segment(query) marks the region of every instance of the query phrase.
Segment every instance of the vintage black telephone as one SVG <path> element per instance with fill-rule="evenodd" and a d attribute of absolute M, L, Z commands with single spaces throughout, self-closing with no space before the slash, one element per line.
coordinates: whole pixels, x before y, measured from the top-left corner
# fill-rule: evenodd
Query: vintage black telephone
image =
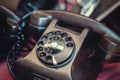
<path fill-rule="evenodd" d="M 120 39 L 119 35 L 118 35 L 108 28 L 98 22 L 86 17 L 72 13 L 63 11 L 42 11 L 36 10 L 29 14 L 24 23 L 28 23 L 29 24 L 24 27 L 27 27 L 31 33 L 36 34 L 40 34 L 41 30 L 43 33 L 38 40 L 38 41 L 34 47 L 28 55 L 22 58 L 16 59 L 15 57 L 13 61 L 13 57 L 12 50 L 8 56 L 8 67 L 11 73 L 15 79 L 20 80 L 90 80 L 90 76 L 89 70 L 90 70 L 96 67 L 101 61 L 110 62 L 115 62 L 120 61 L 119 55 L 120 51 Z M 94 66 L 94 67 L 91 68 L 93 65 L 89 64 L 89 62 L 93 62 Z M 87 71 L 88 69 L 88 73 L 84 73 Z M 94 64 L 96 61 L 97 63 Z"/>

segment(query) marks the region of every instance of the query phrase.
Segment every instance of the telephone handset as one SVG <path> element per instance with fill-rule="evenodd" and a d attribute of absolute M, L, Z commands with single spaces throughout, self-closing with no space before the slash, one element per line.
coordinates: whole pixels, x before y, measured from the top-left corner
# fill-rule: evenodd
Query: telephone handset
<path fill-rule="evenodd" d="M 42 80 L 89 80 L 84 77 L 89 76 L 82 73 L 82 69 L 80 69 L 80 66 L 84 65 L 84 61 L 85 62 L 94 55 L 97 55 L 93 53 L 96 52 L 98 57 L 99 55 L 102 60 L 113 62 L 119 61 L 120 45 L 120 37 L 111 30 L 109 29 L 105 26 L 93 20 L 83 16 L 68 12 L 62 11 L 34 11 L 31 13 L 29 27 L 33 27 L 32 28 L 28 28 L 32 31 L 30 32 L 38 30 L 39 32 L 39 27 L 44 27 L 41 22 L 45 22 L 48 27 L 47 28 L 39 39 L 38 41 L 31 52 L 26 56 L 22 58 L 15 60 L 16 61 L 12 64 L 13 68 L 13 71 L 18 79 L 23 80 L 37 80 L 35 79 Z M 85 52 L 90 50 L 93 49 L 91 52 Z M 46 17 L 48 18 L 42 18 L 44 17 L 42 16 Z"/>

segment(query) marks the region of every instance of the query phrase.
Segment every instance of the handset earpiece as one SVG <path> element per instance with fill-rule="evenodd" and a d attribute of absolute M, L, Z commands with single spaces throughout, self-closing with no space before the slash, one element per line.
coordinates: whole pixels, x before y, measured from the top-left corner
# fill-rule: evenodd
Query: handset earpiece
<path fill-rule="evenodd" d="M 110 38 L 106 35 L 105 35 L 101 37 L 101 39 L 100 43 L 98 43 L 99 48 L 97 49 L 99 53 L 98 55 L 102 57 L 102 61 L 106 62 L 107 63 L 120 62 L 120 42 L 119 41 L 112 38 Z"/>

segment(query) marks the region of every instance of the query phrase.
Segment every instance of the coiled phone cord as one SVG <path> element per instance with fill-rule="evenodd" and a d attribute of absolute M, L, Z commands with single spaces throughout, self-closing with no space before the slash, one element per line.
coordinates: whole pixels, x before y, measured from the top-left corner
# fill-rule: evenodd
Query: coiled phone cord
<path fill-rule="evenodd" d="M 24 35 L 22 33 L 23 29 L 25 25 L 26 24 L 22 21 L 21 20 L 18 24 L 18 33 L 16 35 L 17 41 L 15 45 L 9 53 L 7 57 L 7 63 L 10 74 L 11 73 L 15 80 L 17 80 L 14 73 L 13 74 L 11 63 L 12 65 L 12 61 L 13 63 L 16 58 L 16 55 L 18 55 L 21 48 L 21 45 L 24 40 Z"/>
<path fill-rule="evenodd" d="M 15 36 L 17 40 L 17 41 L 9 53 L 7 57 L 7 61 L 8 69 L 12 76 L 15 80 L 18 80 L 14 73 L 12 69 L 12 65 L 17 58 L 18 57 L 20 56 L 20 52 L 27 52 L 31 50 L 31 49 L 26 50 L 22 50 L 22 44 L 24 43 L 25 39 L 25 35 L 23 33 L 24 27 L 25 29 L 26 24 L 25 20 L 27 20 L 31 14 L 32 13 L 29 13 L 27 14 L 21 18 L 21 19 L 18 23 L 18 31 L 16 35 Z M 30 43 L 34 44 L 36 43 L 34 43 L 30 41 Z"/>

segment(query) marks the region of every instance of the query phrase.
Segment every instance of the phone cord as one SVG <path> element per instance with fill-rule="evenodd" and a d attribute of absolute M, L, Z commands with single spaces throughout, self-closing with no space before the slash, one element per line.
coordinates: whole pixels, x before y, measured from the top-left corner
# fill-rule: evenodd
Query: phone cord
<path fill-rule="evenodd" d="M 19 53 L 21 50 L 21 46 L 24 41 L 24 34 L 22 34 L 23 29 L 25 25 L 26 24 L 22 21 L 21 20 L 18 24 L 18 31 L 16 35 L 15 34 L 17 41 L 9 53 L 7 57 L 7 63 L 9 71 L 15 80 L 18 80 L 15 75 L 12 69 L 12 66 L 11 66 L 16 59 L 16 55 L 17 56 L 21 55 Z"/>

